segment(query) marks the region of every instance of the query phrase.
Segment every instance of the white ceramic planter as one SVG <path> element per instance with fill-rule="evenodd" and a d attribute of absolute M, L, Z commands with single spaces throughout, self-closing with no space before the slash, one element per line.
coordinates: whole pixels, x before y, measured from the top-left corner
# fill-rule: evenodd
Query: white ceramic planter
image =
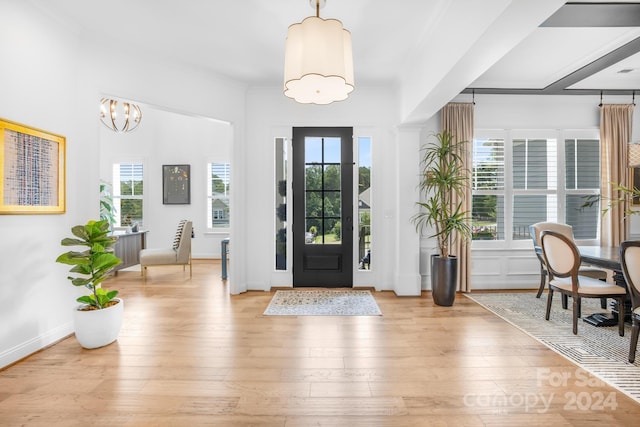
<path fill-rule="evenodd" d="M 74 310 L 74 318 L 75 334 L 78 341 L 82 347 L 89 349 L 97 348 L 105 346 L 115 341 L 118 337 L 122 324 L 124 305 L 123 299 L 116 298 L 120 303 L 101 310 L 82 311 Z"/>

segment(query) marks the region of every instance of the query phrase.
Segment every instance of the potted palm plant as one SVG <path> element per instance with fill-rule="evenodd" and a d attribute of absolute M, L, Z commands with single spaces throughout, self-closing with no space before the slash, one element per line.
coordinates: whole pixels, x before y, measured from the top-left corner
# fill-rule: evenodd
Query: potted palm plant
<path fill-rule="evenodd" d="M 122 323 L 124 301 L 116 297 L 118 290 L 108 290 L 102 287 L 102 283 L 113 269 L 122 262 L 114 254 L 112 249 L 118 237 L 109 235 L 109 220 L 89 220 L 86 225 L 78 225 L 71 228 L 73 238 L 64 238 L 61 242 L 62 246 L 80 246 L 86 248 L 82 251 L 68 251 L 58 256 L 56 262 L 74 266 L 69 271 L 77 275 L 67 277 L 74 286 L 86 288 L 91 292 L 76 299 L 82 304 L 75 309 L 74 316 L 75 335 L 81 345 L 85 348 L 95 348 L 104 346 L 116 340 Z"/>
<path fill-rule="evenodd" d="M 624 203 L 625 201 L 629 203 L 635 200 L 635 201 L 640 200 L 640 188 L 633 186 L 626 186 L 612 182 L 611 184 L 613 190 L 618 192 L 619 198 L 608 199 L 608 205 L 602 209 L 602 214 L 604 215 L 610 211 L 613 207 Z M 599 204 L 603 198 L 601 195 L 590 195 L 588 196 L 582 196 L 585 201 L 581 207 L 582 208 L 590 208 Z M 640 214 L 640 210 L 633 209 L 628 206 L 625 206 L 625 215 L 628 217 L 634 215 Z"/>
<path fill-rule="evenodd" d="M 438 253 L 431 256 L 431 279 L 433 300 L 437 305 L 450 306 L 454 302 L 457 283 L 457 257 L 450 252 L 452 244 L 458 239 L 469 239 L 471 235 L 469 212 L 463 209 L 463 204 L 460 200 L 464 195 L 464 191 L 469 184 L 468 174 L 461 155 L 466 141 L 456 141 L 450 131 L 433 134 L 436 140 L 424 145 L 422 149 L 420 192 L 422 201 L 416 202 L 421 210 L 411 218 L 417 230 L 422 233 L 428 226 L 433 233 L 429 236 L 437 238 Z"/>

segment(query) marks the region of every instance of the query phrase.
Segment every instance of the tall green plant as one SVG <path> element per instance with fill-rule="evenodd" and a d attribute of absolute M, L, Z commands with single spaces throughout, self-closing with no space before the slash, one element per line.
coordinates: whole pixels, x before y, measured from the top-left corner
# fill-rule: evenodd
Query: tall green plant
<path fill-rule="evenodd" d="M 107 220 L 89 220 L 86 225 L 79 225 L 72 227 L 71 232 L 77 238 L 64 238 L 61 242 L 62 246 L 83 246 L 88 248 L 82 252 L 74 251 L 69 251 L 62 254 L 55 260 L 57 262 L 74 266 L 68 271 L 79 275 L 67 277 L 74 286 L 83 286 L 90 290 L 90 294 L 79 297 L 77 301 L 98 309 L 102 309 L 119 294 L 117 290 L 109 291 L 101 287 L 101 283 L 106 279 L 113 268 L 121 263 L 120 259 L 116 257 L 111 249 L 117 241 L 117 237 L 108 235 L 109 231 L 109 224 Z"/>
<path fill-rule="evenodd" d="M 456 202 L 464 197 L 465 190 L 469 184 L 468 172 L 464 164 L 461 154 L 467 141 L 456 142 L 451 132 L 445 131 L 433 135 L 437 140 L 422 147 L 421 171 L 422 177 L 419 185 L 420 193 L 424 196 L 424 200 L 416 203 L 422 209 L 412 217 L 416 230 L 422 232 L 426 226 L 430 226 L 436 231 L 428 237 L 436 237 L 440 256 L 449 257 L 451 245 L 459 238 L 468 239 L 471 235 L 469 211 L 463 209 L 462 201 Z"/>
<path fill-rule="evenodd" d="M 601 201 L 606 199 L 608 202 L 608 206 L 603 208 L 601 212 L 603 216 L 608 213 L 614 206 L 618 206 L 626 202 L 630 203 L 634 199 L 640 198 L 640 189 L 632 186 L 627 187 L 611 181 L 612 188 L 620 196 L 617 198 L 605 198 L 600 195 L 596 195 L 582 196 L 585 201 L 581 207 L 582 208 L 590 208 L 599 204 Z M 631 208 L 627 205 L 625 208 L 625 216 L 640 215 L 640 211 Z"/>

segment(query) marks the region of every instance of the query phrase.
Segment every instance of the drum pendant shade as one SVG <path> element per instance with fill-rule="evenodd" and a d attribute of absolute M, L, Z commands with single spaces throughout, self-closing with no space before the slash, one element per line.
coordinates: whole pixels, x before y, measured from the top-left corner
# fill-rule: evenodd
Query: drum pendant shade
<path fill-rule="evenodd" d="M 346 99 L 354 89 L 353 64 L 351 33 L 345 29 L 339 20 L 310 16 L 299 23 L 289 26 L 286 42 L 284 82 L 284 94 L 300 103 L 311 104 L 328 104 Z"/>

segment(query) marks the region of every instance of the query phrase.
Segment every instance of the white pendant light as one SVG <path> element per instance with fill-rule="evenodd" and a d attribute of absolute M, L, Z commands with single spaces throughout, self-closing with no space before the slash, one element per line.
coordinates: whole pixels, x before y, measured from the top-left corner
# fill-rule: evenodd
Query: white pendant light
<path fill-rule="evenodd" d="M 132 103 L 106 98 L 101 99 L 100 114 L 100 118 L 104 125 L 116 132 L 126 132 L 134 130 L 139 124 L 142 118 L 142 114 L 138 105 Z"/>
<path fill-rule="evenodd" d="M 346 99 L 354 89 L 353 64 L 351 33 L 343 27 L 342 23 L 335 19 L 323 19 L 319 17 L 320 0 L 310 0 L 315 3 L 316 15 L 305 18 L 301 23 L 294 24 L 289 27 L 286 41 L 284 83 L 284 94 L 300 103 L 311 104 L 328 104 Z"/>

